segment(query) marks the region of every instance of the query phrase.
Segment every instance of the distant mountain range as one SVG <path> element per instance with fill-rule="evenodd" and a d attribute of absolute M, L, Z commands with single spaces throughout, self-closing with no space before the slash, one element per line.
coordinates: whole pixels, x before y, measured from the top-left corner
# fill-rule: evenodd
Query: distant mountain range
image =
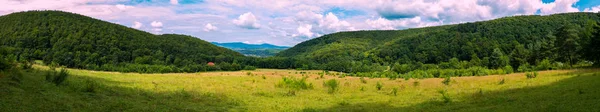
<path fill-rule="evenodd" d="M 269 44 L 263 43 L 265 44 L 248 44 L 240 42 L 221 43 L 215 42 L 211 42 L 212 44 L 230 49 L 241 53 L 247 56 L 265 57 L 272 56 L 273 56 L 281 51 L 285 50 L 286 49 L 290 47 L 284 46 L 280 46 Z"/>

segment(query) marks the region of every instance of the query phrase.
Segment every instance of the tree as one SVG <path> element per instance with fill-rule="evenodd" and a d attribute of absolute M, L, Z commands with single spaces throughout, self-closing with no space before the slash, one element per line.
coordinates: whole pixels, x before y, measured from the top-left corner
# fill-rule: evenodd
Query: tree
<path fill-rule="evenodd" d="M 571 66 L 578 61 L 579 56 L 580 58 L 579 52 L 582 48 L 582 47 L 578 41 L 578 39 L 580 39 L 576 26 L 572 24 L 567 24 L 560 28 L 559 28 L 557 33 L 556 34 L 557 39 L 556 46 L 558 47 L 559 59 L 566 62 L 567 64 Z"/>
<path fill-rule="evenodd" d="M 513 50 L 510 55 L 511 59 L 512 58 L 511 62 L 511 66 L 517 67 L 528 62 L 528 58 L 530 57 L 530 51 L 523 46 L 525 45 L 519 44 L 513 49 Z"/>
<path fill-rule="evenodd" d="M 595 66 L 596 66 L 600 65 L 600 27 L 599 25 L 595 25 L 593 28 L 592 36 L 587 46 L 586 45 L 586 49 L 583 54 L 584 54 L 585 58 L 586 59 L 591 61 L 594 62 Z"/>
<path fill-rule="evenodd" d="M 497 49 L 494 49 L 493 53 L 490 58 L 490 68 L 499 68 L 503 67 L 507 65 L 509 65 L 510 61 L 510 60 L 499 48 L 495 48 Z"/>

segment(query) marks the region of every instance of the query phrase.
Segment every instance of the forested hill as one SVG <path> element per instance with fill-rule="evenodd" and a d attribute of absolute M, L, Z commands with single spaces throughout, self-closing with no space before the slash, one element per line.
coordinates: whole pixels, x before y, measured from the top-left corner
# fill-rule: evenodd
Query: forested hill
<path fill-rule="evenodd" d="M 555 62 L 570 63 L 576 63 L 580 61 L 594 61 L 593 45 L 594 33 L 598 32 L 597 23 L 600 19 L 598 13 L 568 13 L 543 16 L 534 15 L 530 16 L 524 16 L 506 17 L 488 21 L 412 29 L 392 31 L 364 31 L 342 32 L 327 35 L 307 41 L 281 52 L 276 56 L 308 60 L 312 61 L 322 68 L 333 70 L 351 72 L 358 72 L 356 67 L 378 65 L 395 65 L 393 63 L 418 65 L 423 64 L 438 64 L 447 62 L 454 58 L 460 60 L 481 62 L 474 66 L 482 66 L 490 68 L 498 68 L 508 64 L 498 64 L 502 61 L 510 61 L 509 64 L 516 68 L 524 64 L 536 64 L 545 59 Z"/>
<path fill-rule="evenodd" d="M 178 72 L 184 69 L 175 69 L 177 68 L 184 68 L 191 65 L 206 65 L 207 62 L 223 62 L 232 63 L 237 57 L 244 58 L 242 54 L 236 52 L 225 48 L 219 47 L 200 39 L 190 36 L 170 34 L 156 35 L 124 26 L 72 13 L 57 11 L 29 11 L 9 14 L 0 17 L 0 45 L 7 53 L 3 55 L 12 55 L 19 60 L 43 60 L 47 63 L 56 63 L 63 66 L 71 67 L 104 70 L 128 71 L 133 70 L 140 72 L 158 72 L 147 70 L 151 67 L 164 70 L 163 72 Z M 190 69 L 199 67 L 187 67 Z M 198 71 L 196 69 L 188 71 Z"/>

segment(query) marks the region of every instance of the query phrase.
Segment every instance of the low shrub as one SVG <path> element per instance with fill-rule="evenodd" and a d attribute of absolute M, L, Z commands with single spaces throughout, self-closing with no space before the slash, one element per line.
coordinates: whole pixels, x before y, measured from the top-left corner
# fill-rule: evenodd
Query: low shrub
<path fill-rule="evenodd" d="M 532 79 L 537 77 L 538 76 L 538 72 L 528 72 L 525 74 L 528 79 Z"/>
<path fill-rule="evenodd" d="M 362 77 L 359 78 L 362 83 L 365 84 L 367 83 L 367 80 Z"/>
<path fill-rule="evenodd" d="M 313 85 L 312 84 L 307 82 L 306 79 L 308 77 L 299 78 L 287 77 L 283 77 L 282 81 L 276 85 L 277 87 L 288 88 L 295 90 L 302 90 L 313 89 Z"/>
<path fill-rule="evenodd" d="M 444 103 L 451 103 L 452 101 L 452 100 L 448 94 L 447 90 L 439 90 L 441 91 L 437 91 L 442 95 L 442 99 Z"/>
<path fill-rule="evenodd" d="M 392 95 L 397 96 L 398 88 L 393 88 L 391 94 L 394 94 Z"/>
<path fill-rule="evenodd" d="M 377 82 L 376 86 L 377 90 L 381 90 L 383 86 L 381 82 Z"/>
<path fill-rule="evenodd" d="M 328 93 L 332 94 L 336 91 L 337 91 L 339 83 L 338 81 L 334 79 L 330 79 L 323 83 L 323 87 L 324 86 L 328 88 Z"/>
<path fill-rule="evenodd" d="M 444 78 L 445 79 L 441 82 L 445 85 L 450 85 L 451 79 L 450 77 L 448 77 Z"/>
<path fill-rule="evenodd" d="M 52 71 L 47 73 L 46 76 L 46 81 L 48 81 L 52 83 L 53 83 L 58 86 L 58 85 L 62 84 L 66 80 L 69 75 L 68 71 L 65 69 L 61 69 L 61 70 L 57 72 L 58 71 Z"/>

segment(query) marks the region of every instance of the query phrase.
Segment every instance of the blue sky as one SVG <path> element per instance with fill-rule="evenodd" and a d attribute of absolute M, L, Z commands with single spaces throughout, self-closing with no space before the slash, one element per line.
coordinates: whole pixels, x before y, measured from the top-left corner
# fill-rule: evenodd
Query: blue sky
<path fill-rule="evenodd" d="M 292 46 L 300 42 L 327 34 L 342 31 L 369 30 L 393 30 L 469 22 L 487 20 L 508 16 L 521 15 L 545 15 L 569 12 L 600 12 L 600 0 L 293 0 L 289 1 L 285 0 L 0 0 L 0 16 L 14 12 L 32 10 L 59 10 L 77 13 L 88 16 L 157 34 L 172 33 L 190 35 L 205 40 L 215 42 L 225 42 L 268 43 L 278 45 Z"/>

